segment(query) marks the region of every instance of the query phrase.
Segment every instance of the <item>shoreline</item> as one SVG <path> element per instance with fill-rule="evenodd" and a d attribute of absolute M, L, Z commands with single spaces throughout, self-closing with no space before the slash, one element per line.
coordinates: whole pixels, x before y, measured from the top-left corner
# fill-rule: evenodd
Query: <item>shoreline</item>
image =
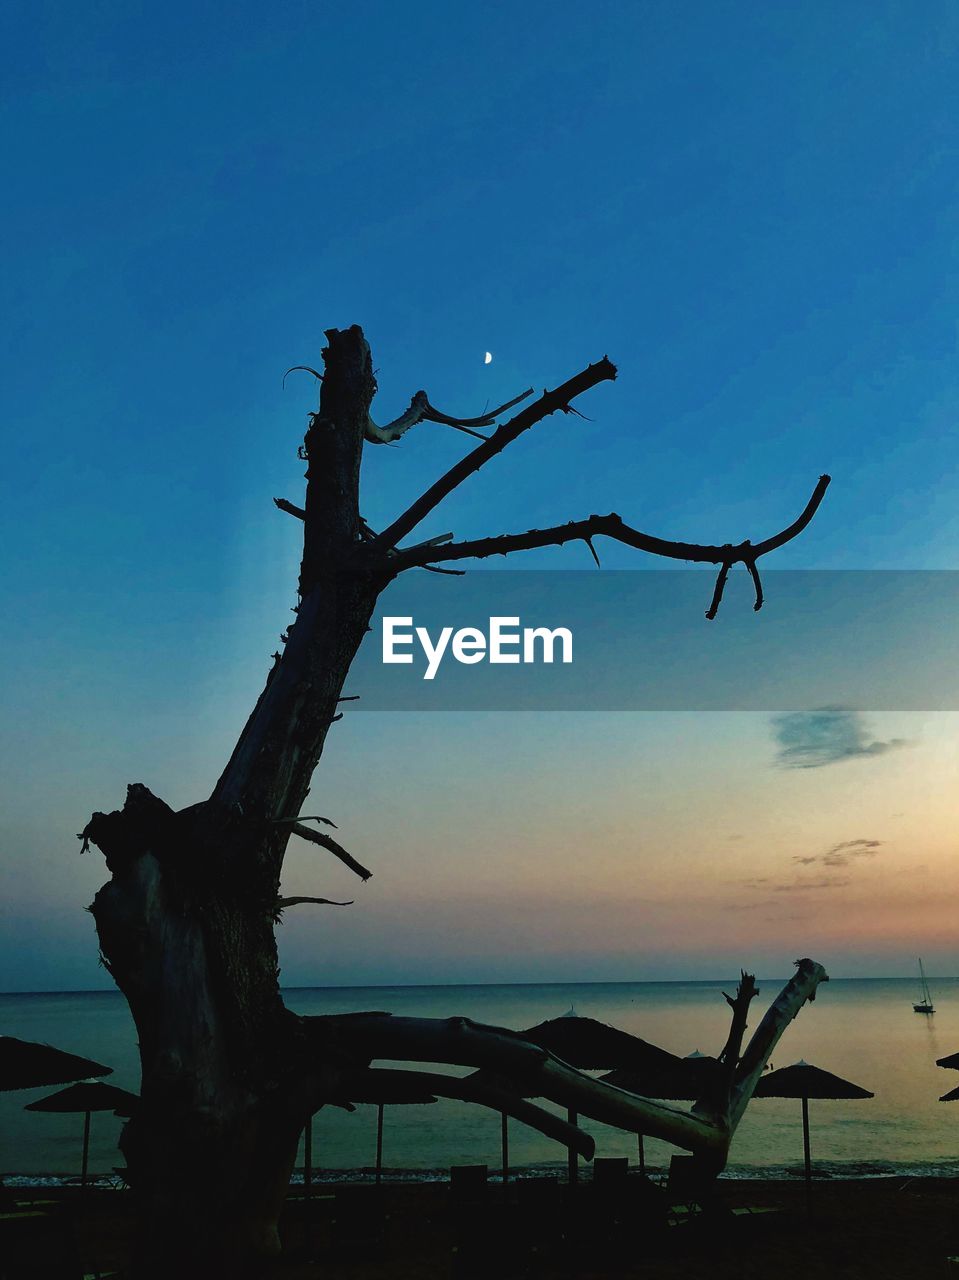
<path fill-rule="evenodd" d="M 959 1160 L 918 1161 L 893 1163 L 882 1161 L 821 1161 L 812 1166 L 812 1180 L 817 1183 L 872 1183 L 892 1180 L 959 1181 Z M 787 1186 L 804 1182 L 804 1170 L 802 1162 L 764 1166 L 731 1165 L 718 1177 L 721 1184 L 782 1184 Z M 76 1172 L 0 1172 L 2 1184 L 12 1190 L 72 1188 L 80 1182 Z M 382 1185 L 392 1187 L 434 1186 L 449 1183 L 449 1167 L 383 1168 L 381 1176 Z M 311 1180 L 314 1187 L 326 1187 L 375 1184 L 375 1169 L 372 1165 L 348 1168 L 313 1167 Z M 510 1167 L 508 1183 L 547 1178 L 566 1184 L 568 1176 L 566 1161 Z M 122 1184 L 122 1178 L 112 1173 L 90 1173 L 87 1186 L 95 1190 L 111 1190 Z M 668 1166 L 649 1163 L 645 1172 L 656 1181 L 666 1180 Z M 304 1172 L 300 1168 L 291 1176 L 290 1189 L 295 1193 L 305 1186 Z M 493 1186 L 502 1185 L 502 1176 L 499 1167 L 489 1166 L 488 1182 Z M 583 1163 L 581 1167 L 581 1181 L 588 1184 L 592 1179 L 591 1164 Z M 639 1175 L 639 1167 L 631 1162 L 629 1168 L 630 1176 Z"/>

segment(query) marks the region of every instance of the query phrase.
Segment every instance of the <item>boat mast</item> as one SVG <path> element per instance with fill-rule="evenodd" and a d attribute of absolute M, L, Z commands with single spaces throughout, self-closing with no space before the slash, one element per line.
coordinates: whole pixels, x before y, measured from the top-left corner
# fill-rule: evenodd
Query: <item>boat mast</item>
<path fill-rule="evenodd" d="M 921 983 L 921 992 L 923 1003 L 931 1004 L 931 998 L 921 958 L 917 958 L 919 966 Z"/>

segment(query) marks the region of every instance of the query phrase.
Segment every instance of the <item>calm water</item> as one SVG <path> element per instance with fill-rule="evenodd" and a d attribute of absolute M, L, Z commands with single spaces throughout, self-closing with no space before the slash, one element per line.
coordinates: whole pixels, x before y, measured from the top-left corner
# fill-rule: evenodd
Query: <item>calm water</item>
<path fill-rule="evenodd" d="M 916 983 L 910 980 L 833 980 L 786 1032 L 772 1059 L 779 1067 L 803 1058 L 865 1086 L 877 1095 L 867 1102 L 811 1102 L 813 1159 L 832 1175 L 891 1171 L 959 1173 L 959 1105 L 940 1105 L 938 1097 L 959 1082 L 959 1074 L 935 1067 L 936 1058 L 959 1050 L 959 978 L 931 981 L 937 1012 L 932 1018 L 912 1013 Z M 441 1017 L 456 1014 L 517 1029 L 565 1013 L 572 1003 L 578 1012 L 621 1027 L 683 1056 L 691 1051 L 716 1052 L 724 1043 L 728 1022 L 722 982 L 307 989 L 287 991 L 287 1005 L 304 1015 L 376 1008 L 400 1014 Z M 134 1031 L 123 998 L 111 993 L 0 995 L 0 1032 L 50 1043 L 114 1066 L 113 1083 L 137 1091 L 138 1069 Z M 432 1105 L 387 1108 L 383 1159 L 389 1168 L 426 1174 L 459 1162 L 499 1165 L 499 1116 L 479 1107 L 444 1100 Z M 72 1174 L 78 1171 L 82 1117 L 25 1113 L 22 1106 L 51 1090 L 0 1094 L 0 1170 L 8 1174 Z M 733 1143 L 730 1168 L 736 1172 L 797 1170 L 802 1158 L 799 1102 L 762 1099 L 751 1104 Z M 329 1172 L 370 1166 L 375 1158 L 375 1108 L 361 1105 L 352 1115 L 330 1107 L 315 1119 L 314 1163 Z M 510 1127 L 510 1163 L 523 1167 L 561 1166 L 566 1151 L 514 1121 Z M 121 1123 L 107 1113 L 93 1116 L 90 1169 L 103 1173 L 122 1163 L 115 1146 Z M 585 1120 L 597 1143 L 597 1155 L 636 1155 L 636 1137 Z M 753 1026 L 782 982 L 769 980 L 754 1003 Z M 673 1148 L 649 1139 L 646 1148 L 651 1165 L 665 1165 Z"/>

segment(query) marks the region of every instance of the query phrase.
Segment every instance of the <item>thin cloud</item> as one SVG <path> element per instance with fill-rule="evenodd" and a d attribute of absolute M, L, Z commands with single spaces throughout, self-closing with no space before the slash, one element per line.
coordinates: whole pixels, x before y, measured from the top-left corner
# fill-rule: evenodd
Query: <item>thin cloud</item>
<path fill-rule="evenodd" d="M 771 724 L 774 738 L 777 744 L 776 765 L 781 768 L 817 768 L 854 759 L 877 757 L 909 745 L 906 739 L 896 738 L 885 741 L 870 740 L 862 715 L 858 712 L 839 707 L 827 707 L 809 712 L 785 713 L 772 717 Z"/>
<path fill-rule="evenodd" d="M 852 882 L 849 878 L 844 879 L 823 879 L 816 881 L 801 881 L 773 886 L 772 891 L 778 893 L 786 893 L 828 890 L 846 887 Z"/>
<path fill-rule="evenodd" d="M 838 843 L 823 853 L 816 855 L 797 855 L 793 857 L 793 863 L 806 866 L 817 864 L 827 867 L 847 867 L 854 859 L 875 856 L 884 842 L 873 839 L 861 838 Z"/>
<path fill-rule="evenodd" d="M 858 838 L 853 840 L 838 843 L 829 850 L 830 855 L 844 850 L 855 856 L 865 855 L 870 856 L 884 843 L 876 839 Z"/>

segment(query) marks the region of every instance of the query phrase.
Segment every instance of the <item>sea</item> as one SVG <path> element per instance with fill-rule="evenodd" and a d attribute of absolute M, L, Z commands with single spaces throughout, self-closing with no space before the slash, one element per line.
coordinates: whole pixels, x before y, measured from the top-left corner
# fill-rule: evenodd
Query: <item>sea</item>
<path fill-rule="evenodd" d="M 959 1104 L 941 1104 L 938 1097 L 959 1084 L 959 1073 L 936 1067 L 936 1059 L 959 1050 L 959 978 L 931 978 L 935 1015 L 915 1014 L 918 982 L 906 979 L 833 979 L 787 1029 L 772 1057 L 774 1068 L 805 1060 L 870 1089 L 876 1097 L 860 1101 L 810 1101 L 812 1161 L 818 1177 L 959 1176 Z M 728 1009 L 722 992 L 735 990 L 735 978 L 724 981 L 307 988 L 285 990 L 286 1005 L 302 1015 L 374 1010 L 424 1017 L 462 1016 L 518 1030 L 570 1011 L 617 1026 L 678 1054 L 719 1052 L 728 1030 Z M 123 998 L 116 991 L 0 995 L 0 1033 L 48 1043 L 114 1067 L 110 1082 L 137 1092 L 139 1079 L 135 1030 Z M 445 1179 L 452 1164 L 485 1164 L 498 1173 L 501 1166 L 501 1116 L 477 1105 L 442 1099 L 432 1105 L 388 1105 L 384 1115 L 384 1179 Z M 78 1175 L 83 1116 L 25 1112 L 24 1105 L 53 1091 L 46 1089 L 0 1093 L 0 1172 L 10 1185 L 50 1183 Z M 733 1140 L 727 1175 L 746 1178 L 802 1176 L 803 1156 L 800 1102 L 788 1099 L 753 1100 Z M 313 1120 L 313 1177 L 329 1181 L 372 1177 L 376 1144 L 376 1107 L 360 1104 L 353 1113 L 327 1106 Z M 566 1149 L 512 1119 L 509 1125 L 510 1169 L 516 1176 L 558 1173 L 566 1167 Z M 106 1112 L 91 1117 L 90 1172 L 108 1178 L 123 1161 L 116 1144 L 122 1122 Z M 636 1136 L 584 1118 L 579 1122 L 595 1137 L 596 1155 L 638 1157 Z M 752 1008 L 752 1026 L 787 978 L 763 980 Z M 656 1140 L 645 1139 L 647 1166 L 664 1170 L 674 1149 Z"/>

